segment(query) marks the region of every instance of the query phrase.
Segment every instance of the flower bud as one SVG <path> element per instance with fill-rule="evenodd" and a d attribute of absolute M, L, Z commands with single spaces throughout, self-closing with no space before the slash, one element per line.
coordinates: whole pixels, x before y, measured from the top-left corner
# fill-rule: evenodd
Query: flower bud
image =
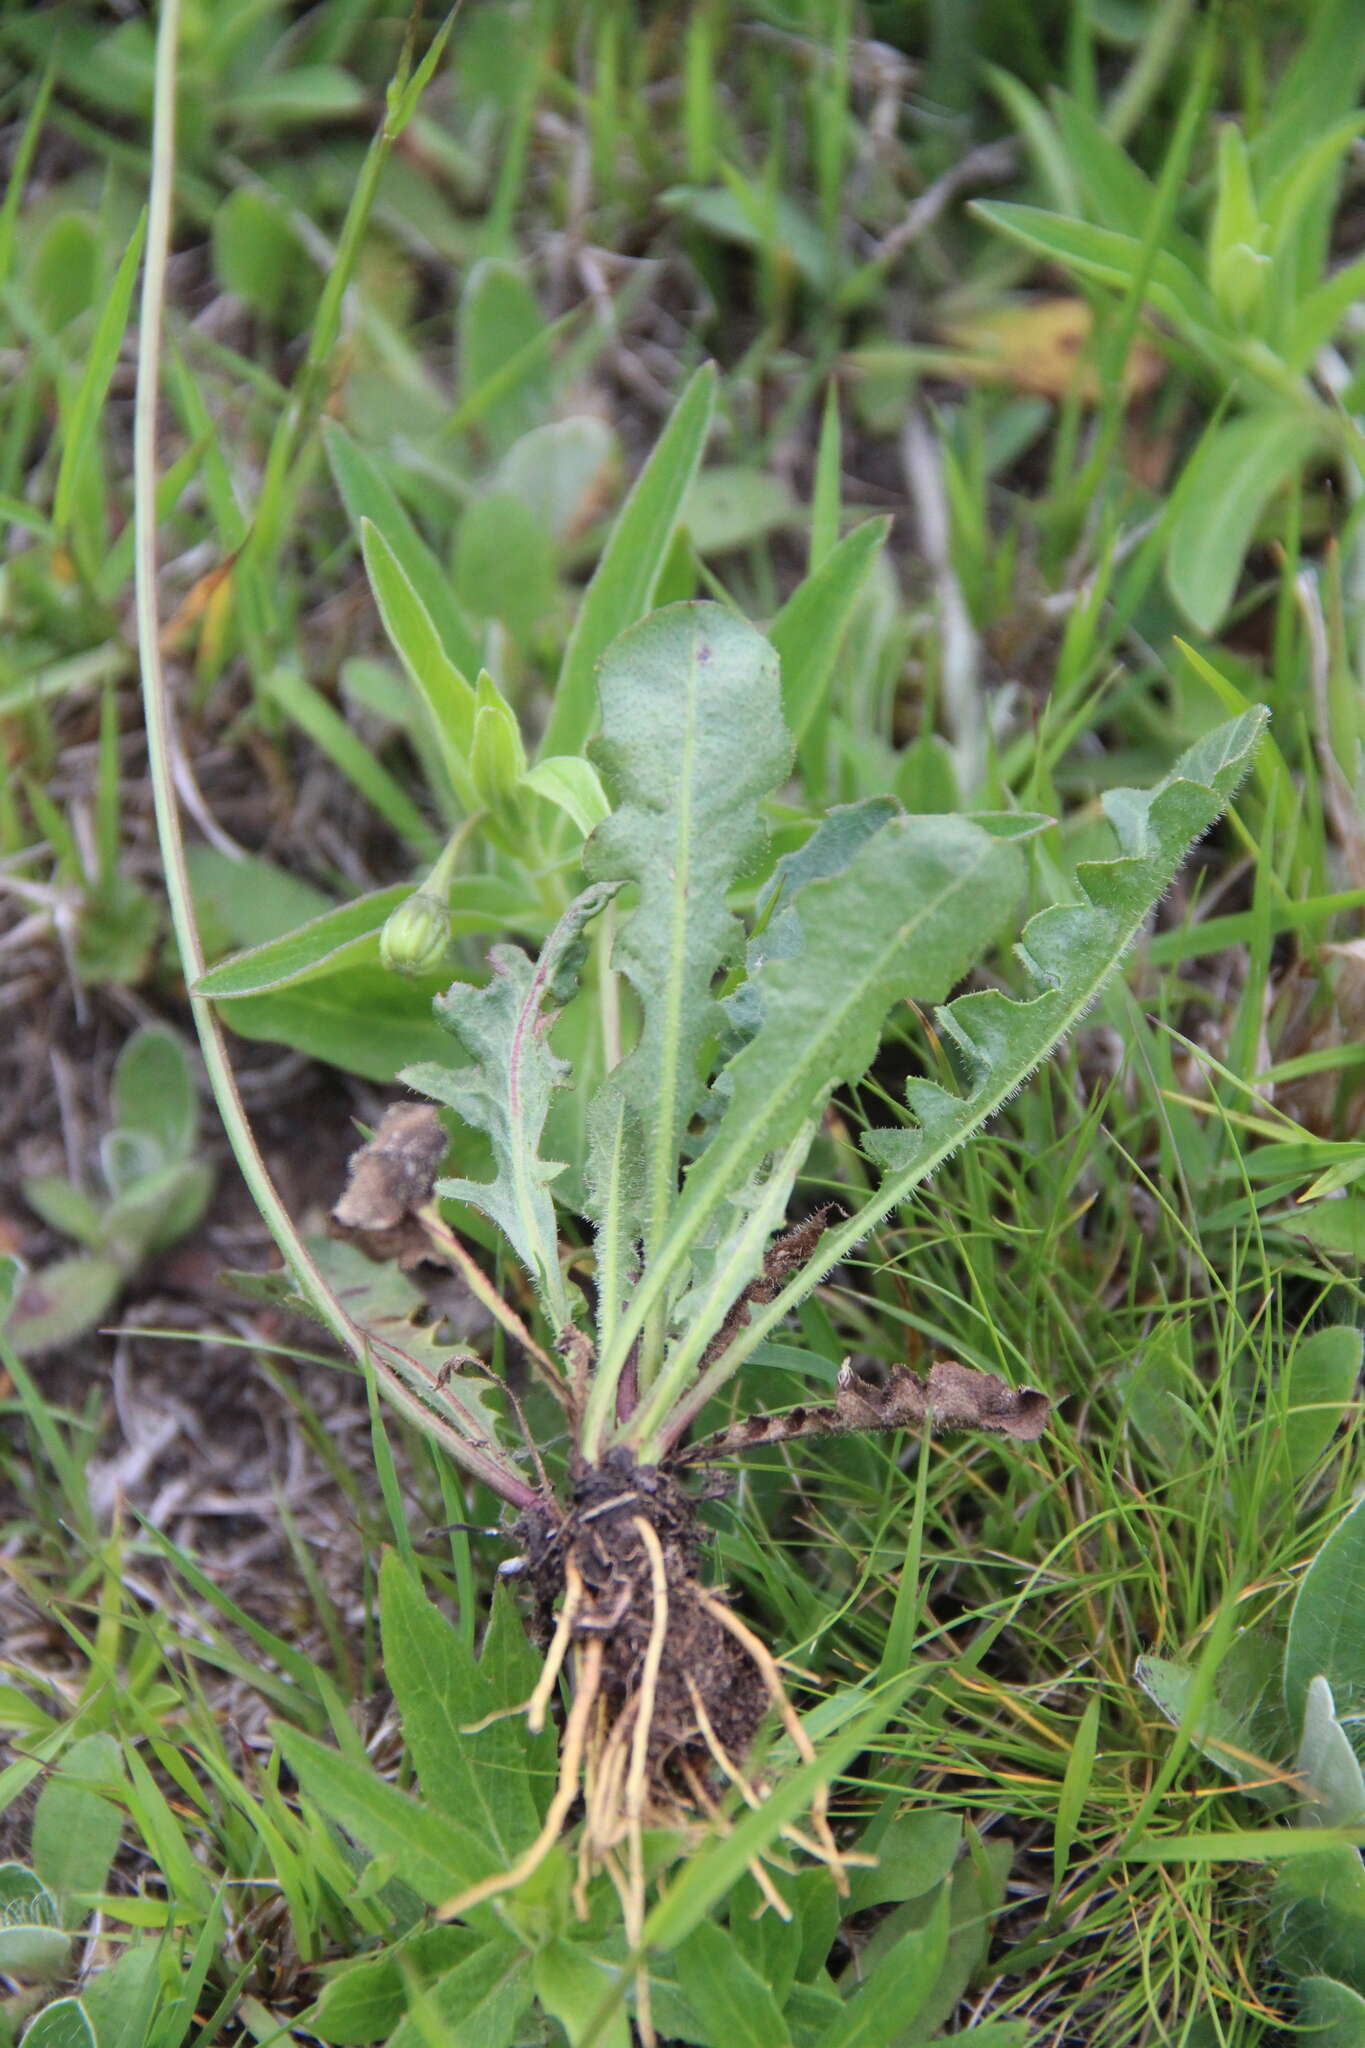
<path fill-rule="evenodd" d="M 381 932 L 380 955 L 383 966 L 390 971 L 417 978 L 435 972 L 444 964 L 450 940 L 450 917 L 445 903 L 432 894 L 417 890 L 391 912 Z"/>

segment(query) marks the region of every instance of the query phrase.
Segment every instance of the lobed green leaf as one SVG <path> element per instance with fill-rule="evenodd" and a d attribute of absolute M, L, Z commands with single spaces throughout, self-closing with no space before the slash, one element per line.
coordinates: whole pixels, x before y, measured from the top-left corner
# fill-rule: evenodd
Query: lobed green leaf
<path fill-rule="evenodd" d="M 473 1203 L 496 1223 L 535 1281 L 556 1330 L 570 1322 L 569 1300 L 559 1263 L 557 1227 L 550 1183 L 563 1166 L 540 1158 L 539 1148 L 553 1092 L 568 1079 L 568 1064 L 551 1052 L 546 1038 L 552 1018 L 543 1013 L 547 1001 L 561 1006 L 575 986 L 583 949 L 583 927 L 615 895 L 614 881 L 592 886 L 564 913 L 534 963 L 518 947 L 498 946 L 491 953 L 492 980 L 483 988 L 457 982 L 435 1004 L 436 1014 L 464 1045 L 474 1064 L 456 1069 L 430 1061 L 403 1070 L 404 1082 L 454 1109 L 466 1122 L 489 1133 L 497 1172 L 492 1182 L 439 1181 L 438 1192 L 451 1199 Z"/>

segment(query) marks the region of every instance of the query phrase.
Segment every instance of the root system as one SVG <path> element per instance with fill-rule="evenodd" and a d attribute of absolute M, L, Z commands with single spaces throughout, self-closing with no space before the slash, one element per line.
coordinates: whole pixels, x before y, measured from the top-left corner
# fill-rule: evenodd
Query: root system
<path fill-rule="evenodd" d="M 583 1821 L 577 1902 L 586 1913 L 586 1884 L 595 1870 L 606 1869 L 621 1895 L 628 1937 L 638 1944 L 644 1909 L 643 1831 L 654 1826 L 686 1833 L 723 1824 L 720 1799 L 732 1785 L 751 1806 L 763 1796 L 744 1774 L 747 1755 L 766 1712 L 775 1708 L 804 1761 L 814 1752 L 787 1698 L 775 1658 L 720 1597 L 697 1579 L 701 1542 L 693 1500 L 666 1468 L 637 1466 L 624 1451 L 580 1472 L 567 1510 L 550 1505 L 527 1512 L 519 1525 L 546 1663 L 526 1710 L 531 1727 L 543 1726 L 563 1671 L 572 1669 L 572 1696 L 563 1731 L 559 1780 L 541 1835 L 516 1865 L 447 1903 L 448 1918 L 524 1882 L 554 1845 L 581 1796 Z M 784 1829 L 786 1838 L 826 1862 L 840 1890 L 847 1889 L 844 1864 L 818 1794 L 812 1805 L 812 1832 Z M 787 1909 L 767 1870 L 750 1865 L 767 1903 L 786 1917 Z M 638 1982 L 636 2011 L 648 2041 L 647 1986 Z"/>

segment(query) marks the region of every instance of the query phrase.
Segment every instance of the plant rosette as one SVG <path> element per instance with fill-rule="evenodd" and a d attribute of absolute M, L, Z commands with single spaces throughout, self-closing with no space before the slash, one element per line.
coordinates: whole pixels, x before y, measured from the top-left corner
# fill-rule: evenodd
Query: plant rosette
<path fill-rule="evenodd" d="M 761 804 L 785 781 L 793 747 L 781 717 L 777 659 L 754 628 L 716 604 L 673 604 L 621 635 L 600 667 L 601 737 L 595 750 L 612 813 L 595 829 L 584 854 L 589 881 L 533 959 L 516 945 L 495 946 L 483 987 L 457 983 L 435 1002 L 466 1063 L 414 1065 L 401 1078 L 479 1134 L 494 1177 L 435 1180 L 434 1196 L 479 1211 L 497 1227 L 536 1296 L 546 1340 L 501 1298 L 431 1197 L 439 1146 L 436 1111 L 398 1106 L 359 1156 L 340 1221 L 368 1248 L 439 1259 L 461 1273 L 503 1325 L 561 1409 L 570 1432 L 567 1479 L 560 1489 L 548 1478 L 518 1402 L 477 1359 L 426 1356 L 391 1322 L 379 1349 L 463 1468 L 489 1484 L 513 1510 L 546 1663 L 526 1711 L 540 1729 L 564 1677 L 559 1781 L 539 1838 L 513 1864 L 448 1901 L 448 1918 L 523 1884 L 549 1853 L 582 1796 L 579 1902 L 604 1868 L 621 1891 L 628 1932 L 638 1947 L 645 1900 L 645 1831 L 710 1826 L 733 1789 L 747 1804 L 764 1798 L 744 1774 L 752 1739 L 773 1708 L 807 1762 L 813 1749 L 787 1699 L 775 1657 L 702 1576 L 702 1534 L 688 1477 L 757 1444 L 860 1429 L 987 1431 L 1021 1443 L 1037 1440 L 1049 1420 L 1039 1392 L 948 1359 L 922 1377 L 897 1367 L 881 1385 L 846 1366 L 833 1401 L 749 1416 L 694 1441 L 693 1426 L 759 1346 L 851 1249 L 968 1139 L 1062 1041 L 1115 970 L 1195 838 L 1215 821 L 1248 767 L 1264 717 L 1252 712 L 1200 739 L 1151 792 L 1110 791 L 1106 809 L 1118 841 L 1113 860 L 1083 864 L 1075 876 L 1075 900 L 1051 905 L 1029 919 L 1016 950 L 1027 986 L 1017 997 L 992 989 L 947 999 L 1019 914 L 1028 841 L 1051 822 L 1019 813 L 908 816 L 887 798 L 830 810 L 802 846 L 773 863 L 747 929 L 730 893 L 762 854 Z M 881 1176 L 846 1214 L 829 1207 L 788 1220 L 798 1177 L 833 1090 L 856 1083 L 872 1063 L 892 1004 L 909 1000 L 934 1011 L 957 1086 L 912 1079 L 900 1125 L 863 1134 L 862 1151 Z M 555 1018 L 577 992 L 599 918 L 615 934 L 594 950 L 597 1014 L 610 1020 L 604 1072 L 586 1105 L 587 1169 L 580 1178 L 544 1155 L 547 1122 L 570 1068 L 551 1048 Z M 845 1866 L 817 1788 L 807 1828 L 781 1831 L 827 1864 L 842 1889 Z M 592 1233 L 591 1305 L 573 1281 Z M 560 1212 L 577 1212 L 579 1248 L 567 1252 Z M 750 1866 L 769 1903 L 781 1907 L 768 1871 Z M 639 1019 L 618 1055 L 619 1018 Z"/>

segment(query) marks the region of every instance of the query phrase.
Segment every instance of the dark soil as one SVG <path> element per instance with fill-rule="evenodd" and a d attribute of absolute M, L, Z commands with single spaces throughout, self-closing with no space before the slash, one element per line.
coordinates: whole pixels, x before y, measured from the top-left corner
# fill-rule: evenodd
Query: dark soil
<path fill-rule="evenodd" d="M 601 1637 L 604 1644 L 601 1690 L 612 1725 L 638 1700 L 654 1618 L 651 1563 L 635 1521 L 645 1519 L 660 1539 L 668 1593 L 667 1631 L 655 1689 L 648 1751 L 652 1785 L 665 1799 L 687 1798 L 687 1773 L 709 1782 L 715 1769 L 694 1702 L 698 1696 L 713 1733 L 731 1761 L 742 1763 L 771 1699 L 761 1674 L 741 1645 L 707 1609 L 699 1595 L 697 1573 L 702 1545 L 694 1500 L 663 1467 L 636 1466 L 623 1450 L 578 1475 L 569 1510 L 532 1511 L 518 1529 L 529 1560 L 539 1631 L 547 1637 L 554 1605 L 564 1594 L 569 1559 L 582 1577 L 585 1597 L 573 1621 L 576 1638 Z"/>

